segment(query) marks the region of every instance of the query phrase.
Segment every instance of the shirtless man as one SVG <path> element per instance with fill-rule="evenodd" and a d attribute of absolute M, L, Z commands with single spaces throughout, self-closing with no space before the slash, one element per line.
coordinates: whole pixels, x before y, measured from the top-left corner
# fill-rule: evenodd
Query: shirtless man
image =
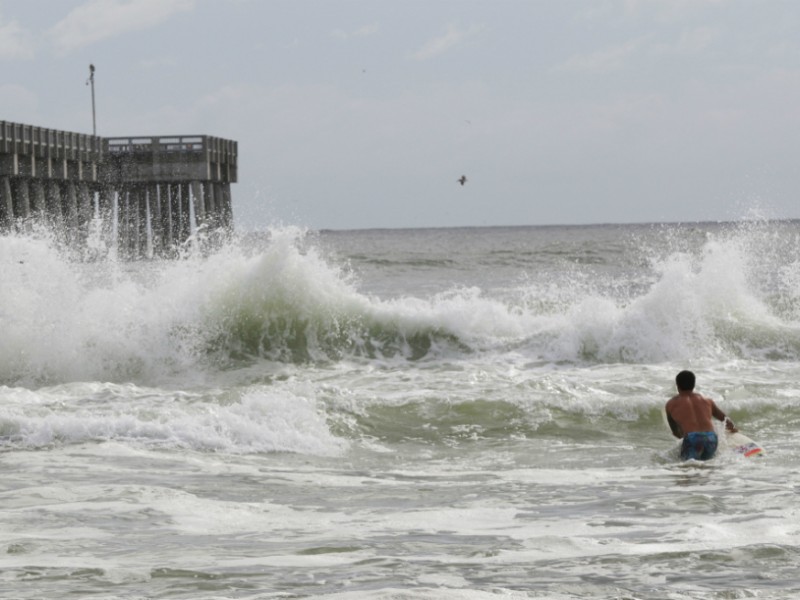
<path fill-rule="evenodd" d="M 678 393 L 666 403 L 666 411 L 668 422 L 674 436 L 683 439 L 681 447 L 681 457 L 685 460 L 691 459 L 702 460 L 707 460 L 713 457 L 716 451 L 718 440 L 711 417 L 725 422 L 727 431 L 736 432 L 736 428 L 732 421 L 718 408 L 714 401 L 693 391 L 695 384 L 695 374 L 689 371 L 681 371 L 676 378 Z"/>

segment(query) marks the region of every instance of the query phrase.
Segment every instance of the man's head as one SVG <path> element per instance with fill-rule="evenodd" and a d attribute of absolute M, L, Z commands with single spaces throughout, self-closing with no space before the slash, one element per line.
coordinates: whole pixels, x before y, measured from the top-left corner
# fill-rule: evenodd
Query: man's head
<path fill-rule="evenodd" d="M 683 391 L 693 391 L 695 384 L 695 376 L 693 372 L 686 370 L 679 372 L 676 378 L 676 382 L 678 390 Z"/>

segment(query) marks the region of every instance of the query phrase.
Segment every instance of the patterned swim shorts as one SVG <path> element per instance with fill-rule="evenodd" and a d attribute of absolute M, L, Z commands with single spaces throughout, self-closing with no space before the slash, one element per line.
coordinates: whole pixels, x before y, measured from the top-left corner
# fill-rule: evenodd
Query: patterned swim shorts
<path fill-rule="evenodd" d="M 681 447 L 681 458 L 685 460 L 693 459 L 698 460 L 708 460 L 714 457 L 718 443 L 718 438 L 715 432 L 711 431 L 709 432 L 693 432 L 686 435 L 683 439 Z"/>

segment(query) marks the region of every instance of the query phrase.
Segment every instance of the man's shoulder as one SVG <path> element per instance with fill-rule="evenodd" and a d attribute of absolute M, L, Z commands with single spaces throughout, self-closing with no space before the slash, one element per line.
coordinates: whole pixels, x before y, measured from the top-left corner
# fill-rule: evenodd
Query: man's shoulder
<path fill-rule="evenodd" d="M 667 401 L 665 405 L 665 409 L 668 413 L 674 409 L 680 402 L 680 395 L 675 395 Z"/>
<path fill-rule="evenodd" d="M 713 399 L 707 396 L 702 395 L 700 394 L 696 394 L 697 399 L 701 401 L 705 402 L 711 405 L 715 404 Z"/>
<path fill-rule="evenodd" d="M 676 394 L 671 398 L 667 401 L 667 405 L 675 404 L 679 402 L 682 398 L 681 394 Z"/>

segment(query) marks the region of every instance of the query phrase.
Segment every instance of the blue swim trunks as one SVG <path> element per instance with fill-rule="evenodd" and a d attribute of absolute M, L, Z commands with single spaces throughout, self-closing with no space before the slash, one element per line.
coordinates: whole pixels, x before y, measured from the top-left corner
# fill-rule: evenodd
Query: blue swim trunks
<path fill-rule="evenodd" d="M 709 432 L 693 432 L 686 435 L 683 439 L 681 447 L 681 458 L 685 460 L 693 459 L 698 460 L 708 460 L 714 457 L 718 443 L 718 438 L 715 432 L 711 431 Z"/>

